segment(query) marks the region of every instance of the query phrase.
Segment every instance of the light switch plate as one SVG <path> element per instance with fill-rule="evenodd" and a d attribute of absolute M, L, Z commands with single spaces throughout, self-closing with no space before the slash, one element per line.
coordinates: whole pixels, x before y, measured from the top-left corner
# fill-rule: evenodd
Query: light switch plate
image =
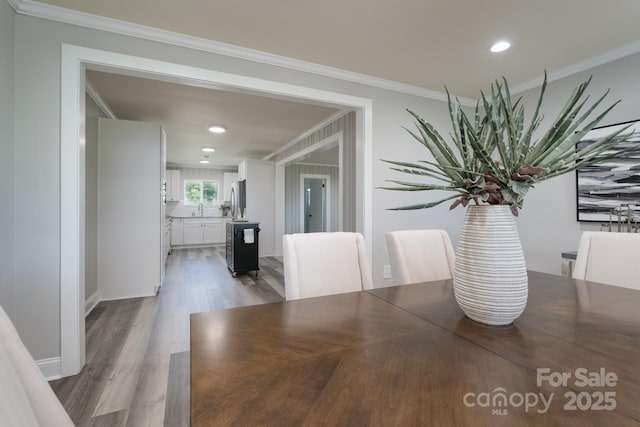
<path fill-rule="evenodd" d="M 383 278 L 386 279 L 390 279 L 391 277 L 391 269 L 390 265 L 384 265 L 383 270 Z"/>

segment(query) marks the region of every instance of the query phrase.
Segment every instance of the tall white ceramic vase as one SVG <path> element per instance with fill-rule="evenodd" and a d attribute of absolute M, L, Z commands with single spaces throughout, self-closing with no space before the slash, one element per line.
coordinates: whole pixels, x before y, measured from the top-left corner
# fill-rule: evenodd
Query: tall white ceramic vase
<path fill-rule="evenodd" d="M 508 205 L 471 205 L 467 210 L 456 253 L 455 270 L 453 285 L 455 297 L 459 305 L 468 317 L 478 322 L 490 325 L 508 325 L 521 315 L 525 308 L 528 294 L 528 280 L 525 261 L 518 233 L 513 216 Z"/>

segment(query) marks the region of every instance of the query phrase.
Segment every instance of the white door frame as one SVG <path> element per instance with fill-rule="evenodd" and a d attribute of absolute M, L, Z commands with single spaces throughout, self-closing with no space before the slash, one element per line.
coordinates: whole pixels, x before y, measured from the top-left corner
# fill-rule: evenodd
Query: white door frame
<path fill-rule="evenodd" d="M 326 179 L 325 190 L 325 205 L 322 207 L 325 211 L 325 219 L 324 221 L 326 229 L 325 231 L 329 231 L 331 226 L 331 200 L 330 202 L 331 193 L 330 189 L 331 183 L 331 176 L 324 174 L 312 174 L 304 173 L 300 175 L 300 192 L 301 196 L 300 213 L 300 232 L 305 233 L 304 221 L 305 223 L 305 208 L 304 210 L 305 203 L 304 199 L 305 195 L 304 180 L 305 178 L 322 179 Z"/>
<path fill-rule="evenodd" d="M 93 69 L 147 77 L 185 84 L 185 82 L 204 87 L 223 88 L 230 91 L 259 92 L 265 95 L 293 98 L 355 109 L 357 126 L 357 186 L 356 191 L 357 229 L 364 234 L 369 258 L 372 253 L 372 112 L 372 99 L 227 73 L 206 69 L 67 44 L 63 44 L 61 50 L 61 185 L 60 189 L 61 239 L 60 282 L 61 376 L 77 374 L 85 364 L 84 299 L 84 173 L 85 149 L 84 130 L 85 108 L 85 69 Z"/>

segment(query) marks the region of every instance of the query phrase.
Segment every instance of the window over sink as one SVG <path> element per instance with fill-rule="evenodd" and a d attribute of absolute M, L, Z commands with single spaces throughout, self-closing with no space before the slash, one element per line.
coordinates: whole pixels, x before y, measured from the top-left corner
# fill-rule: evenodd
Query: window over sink
<path fill-rule="evenodd" d="M 219 181 L 203 180 L 184 180 L 184 206 L 198 206 L 201 202 L 204 207 L 219 206 Z"/>

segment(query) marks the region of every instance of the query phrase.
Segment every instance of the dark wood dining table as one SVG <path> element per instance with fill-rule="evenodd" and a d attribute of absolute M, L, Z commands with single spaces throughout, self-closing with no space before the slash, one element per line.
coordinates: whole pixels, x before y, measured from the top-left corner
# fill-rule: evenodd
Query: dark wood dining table
<path fill-rule="evenodd" d="M 258 425 L 281 426 L 315 425 L 338 426 L 640 426 L 640 291 L 588 282 L 536 272 L 529 272 L 529 296 L 526 310 L 512 325 L 500 327 L 482 325 L 466 317 L 455 302 L 451 281 L 440 281 L 201 313 L 191 314 L 191 426 Z"/>

